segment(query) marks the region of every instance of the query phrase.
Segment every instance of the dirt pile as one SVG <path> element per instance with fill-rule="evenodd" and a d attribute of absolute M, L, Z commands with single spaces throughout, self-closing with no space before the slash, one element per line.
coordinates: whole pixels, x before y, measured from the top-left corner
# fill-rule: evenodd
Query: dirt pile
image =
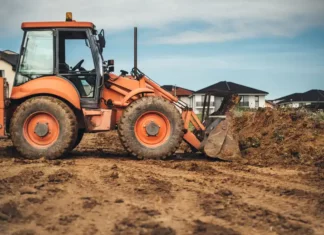
<path fill-rule="evenodd" d="M 283 165 L 288 164 L 297 164 L 314 165 L 324 168 L 324 122 L 323 113 L 314 113 L 304 110 L 290 110 L 282 109 L 278 110 L 264 109 L 260 109 L 255 112 L 234 113 L 234 127 L 239 143 L 243 158 L 247 159 L 249 163 L 267 165 L 279 164 Z"/>

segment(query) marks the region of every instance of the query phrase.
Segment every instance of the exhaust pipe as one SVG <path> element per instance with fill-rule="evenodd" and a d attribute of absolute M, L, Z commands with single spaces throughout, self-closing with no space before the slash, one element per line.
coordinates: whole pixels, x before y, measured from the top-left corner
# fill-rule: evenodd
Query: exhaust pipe
<path fill-rule="evenodd" d="M 134 70 L 136 73 L 138 68 L 137 63 L 137 27 L 134 27 Z"/>

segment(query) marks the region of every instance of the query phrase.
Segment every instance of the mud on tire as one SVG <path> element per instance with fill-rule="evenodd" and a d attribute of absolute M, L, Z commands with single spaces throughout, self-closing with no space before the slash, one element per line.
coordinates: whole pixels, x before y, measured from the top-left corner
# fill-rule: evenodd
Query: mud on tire
<path fill-rule="evenodd" d="M 144 97 L 137 100 L 130 104 L 130 106 L 125 109 L 118 125 L 118 131 L 122 144 L 127 151 L 139 159 L 164 159 L 172 155 L 177 149 L 182 141 L 182 138 L 184 134 L 183 129 L 183 121 L 179 112 L 173 104 L 166 100 L 160 97 Z M 143 144 L 138 134 L 135 130 L 137 127 L 138 120 L 148 113 L 153 113 L 160 114 L 168 120 L 166 122 L 169 128 L 164 140 L 157 144 Z"/>
<path fill-rule="evenodd" d="M 85 133 L 85 129 L 79 129 L 78 132 L 76 140 L 74 145 L 73 145 L 71 150 L 75 149 L 81 142 Z"/>
<path fill-rule="evenodd" d="M 74 113 L 70 107 L 62 101 L 53 97 L 43 96 L 31 98 L 22 103 L 16 110 L 11 120 L 10 129 L 11 138 L 14 145 L 23 157 L 30 159 L 37 159 L 43 157 L 50 159 L 54 159 L 58 158 L 72 149 L 76 141 L 78 130 L 77 120 Z M 44 114 L 52 117 L 52 118 L 57 125 L 58 132 L 52 142 L 49 144 L 42 145 L 31 141 L 29 132 L 27 122 L 33 115 L 37 115 L 39 113 Z M 51 131 L 49 127 L 47 135 L 50 135 Z"/>

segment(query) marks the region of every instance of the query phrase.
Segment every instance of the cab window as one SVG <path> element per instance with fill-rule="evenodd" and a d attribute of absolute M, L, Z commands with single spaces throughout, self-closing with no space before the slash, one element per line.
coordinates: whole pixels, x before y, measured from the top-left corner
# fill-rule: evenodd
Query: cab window
<path fill-rule="evenodd" d="M 53 31 L 28 31 L 26 34 L 22 50 L 22 55 L 20 59 L 20 64 L 18 70 L 16 81 L 16 85 L 20 85 L 30 80 L 46 75 L 54 75 L 54 46 Z"/>
<path fill-rule="evenodd" d="M 70 80 L 75 86 L 78 90 L 82 98 L 93 98 L 95 89 L 96 77 L 96 72 L 92 52 L 90 47 L 90 43 L 87 36 L 86 31 L 59 31 L 59 45 L 58 50 L 59 64 L 58 68 L 60 74 Z"/>

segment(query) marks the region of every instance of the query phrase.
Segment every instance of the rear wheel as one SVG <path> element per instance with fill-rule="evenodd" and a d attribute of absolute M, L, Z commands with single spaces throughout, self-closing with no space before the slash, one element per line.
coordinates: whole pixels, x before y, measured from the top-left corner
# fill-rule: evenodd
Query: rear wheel
<path fill-rule="evenodd" d="M 183 134 L 183 122 L 180 113 L 170 102 L 160 97 L 144 97 L 132 103 L 126 108 L 120 120 L 118 128 L 120 138 L 123 145 L 128 152 L 140 159 L 146 158 L 149 159 L 163 159 L 173 154 L 177 150 L 182 140 Z"/>
<path fill-rule="evenodd" d="M 76 141 L 78 131 L 76 118 L 74 113 L 69 106 L 61 100 L 51 97 L 42 96 L 29 99 L 20 105 L 15 112 L 11 121 L 10 132 L 13 143 L 22 156 L 29 159 L 37 159 L 43 157 L 50 159 L 58 158 L 70 150 L 74 145 Z"/>

